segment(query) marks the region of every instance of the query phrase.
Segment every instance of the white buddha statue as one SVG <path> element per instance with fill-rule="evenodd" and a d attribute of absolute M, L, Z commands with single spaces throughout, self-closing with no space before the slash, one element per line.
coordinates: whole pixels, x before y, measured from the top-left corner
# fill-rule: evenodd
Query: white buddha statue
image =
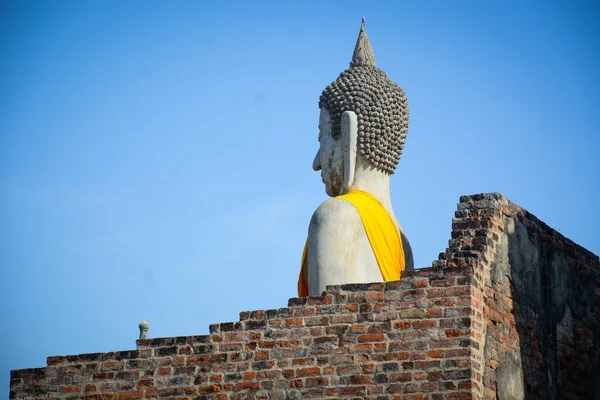
<path fill-rule="evenodd" d="M 350 67 L 324 90 L 320 98 L 319 149 L 313 163 L 313 170 L 319 171 L 330 199 L 321 204 L 312 216 L 298 284 L 299 296 L 320 295 L 327 285 L 378 282 L 400 279 L 402 270 L 414 268 L 410 245 L 394 213 L 390 196 L 390 176 L 395 171 L 406 139 L 408 124 L 408 105 L 404 91 L 383 72 L 375 67 L 375 58 L 365 30 L 363 21 Z"/>

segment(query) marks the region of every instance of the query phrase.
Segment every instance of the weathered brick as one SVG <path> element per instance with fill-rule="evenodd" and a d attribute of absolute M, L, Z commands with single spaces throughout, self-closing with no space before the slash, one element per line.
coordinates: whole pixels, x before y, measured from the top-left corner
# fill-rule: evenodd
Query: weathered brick
<path fill-rule="evenodd" d="M 298 326 L 302 326 L 303 324 L 303 319 L 301 318 L 290 318 L 285 321 L 285 325 L 288 327 Z"/>
<path fill-rule="evenodd" d="M 353 395 L 361 395 L 366 393 L 366 387 L 364 386 L 344 386 L 340 388 L 339 389 L 339 394 L 344 396 Z"/>
<path fill-rule="evenodd" d="M 138 399 L 142 399 L 144 396 L 144 392 L 142 391 L 136 391 L 132 392 L 121 392 L 119 396 L 119 399 L 126 400 Z"/>
<path fill-rule="evenodd" d="M 380 342 L 386 339 L 384 334 L 364 334 L 358 336 L 358 342 L 360 343 L 375 342 Z"/>
<path fill-rule="evenodd" d="M 113 379 L 114 375 L 114 372 L 100 372 L 102 373 L 97 373 L 93 374 L 93 380 L 106 380 Z"/>
<path fill-rule="evenodd" d="M 300 377 L 318 376 L 320 373 L 320 368 L 318 367 L 309 367 L 307 368 L 298 369 L 297 372 L 297 376 Z"/>
<path fill-rule="evenodd" d="M 415 329 L 433 328 L 437 326 L 437 321 L 429 319 L 424 319 L 426 320 L 417 320 L 412 322 L 412 327 Z"/>
<path fill-rule="evenodd" d="M 400 310 L 400 318 L 403 319 L 421 319 L 425 317 L 426 313 L 424 309 L 408 309 L 404 310 Z"/>
<path fill-rule="evenodd" d="M 61 388 L 61 392 L 64 393 L 77 393 L 81 392 L 81 386 L 75 385 L 68 385 L 66 386 L 62 386 Z"/>
<path fill-rule="evenodd" d="M 198 387 L 198 393 L 201 394 L 207 394 L 220 392 L 222 389 L 222 387 L 218 385 L 213 385 L 215 384 L 211 385 L 207 385 Z"/>
<path fill-rule="evenodd" d="M 329 378 L 325 377 L 316 377 L 312 378 L 306 378 L 306 387 L 319 387 L 328 386 L 329 384 Z"/>
<path fill-rule="evenodd" d="M 384 300 L 384 293 L 382 292 L 367 292 L 366 291 L 365 296 L 366 301 L 372 302 L 375 301 L 380 301 Z"/>
<path fill-rule="evenodd" d="M 260 389 L 260 383 L 258 382 L 239 382 L 236 386 L 236 390 L 256 390 Z"/>

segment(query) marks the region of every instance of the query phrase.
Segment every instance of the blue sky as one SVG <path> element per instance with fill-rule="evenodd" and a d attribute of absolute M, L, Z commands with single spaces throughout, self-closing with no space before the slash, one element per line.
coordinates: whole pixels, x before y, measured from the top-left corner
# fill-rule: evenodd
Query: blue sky
<path fill-rule="evenodd" d="M 397 216 L 412 243 L 417 267 L 427 267 L 447 247 L 453 213 L 460 194 L 500 192 L 573 240 L 599 255 L 600 136 L 600 8 L 597 2 L 362 2 L 56 1 L 3 1 L 0 5 L 0 355 L 0 388 L 8 392 L 9 369 L 44 366 L 46 356 L 133 349 L 141 320 L 150 321 L 150 337 L 206 334 L 210 323 L 237 320 L 239 311 L 283 307 L 295 294 L 300 258 L 311 213 L 326 197 L 319 175 L 310 169 L 317 148 L 318 98 L 322 89 L 348 67 L 363 14 L 379 66 L 407 92 L 411 116 L 407 145 L 392 183 L 392 199 Z"/>

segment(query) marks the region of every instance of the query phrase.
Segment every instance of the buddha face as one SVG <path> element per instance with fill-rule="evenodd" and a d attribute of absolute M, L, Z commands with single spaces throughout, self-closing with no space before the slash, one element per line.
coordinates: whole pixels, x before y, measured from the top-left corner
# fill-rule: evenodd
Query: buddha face
<path fill-rule="evenodd" d="M 335 139 L 332 135 L 332 126 L 329 112 L 323 107 L 321 107 L 319 126 L 319 134 L 318 138 L 320 146 L 313 163 L 313 169 L 316 171 L 321 171 L 322 180 L 325 185 L 327 195 L 334 197 L 342 194 L 344 174 L 343 169 L 343 157 L 342 142 L 340 138 Z"/>

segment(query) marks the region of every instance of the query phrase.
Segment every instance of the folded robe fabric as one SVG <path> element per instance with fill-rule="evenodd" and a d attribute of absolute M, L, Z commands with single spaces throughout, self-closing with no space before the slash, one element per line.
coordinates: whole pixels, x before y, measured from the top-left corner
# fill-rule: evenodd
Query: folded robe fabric
<path fill-rule="evenodd" d="M 376 259 L 382 276 L 385 282 L 390 281 L 399 280 L 402 272 L 405 267 L 405 261 L 401 238 L 398 230 L 388 213 L 380 202 L 373 196 L 365 191 L 354 190 L 344 195 L 338 196 L 335 198 L 346 200 L 355 206 L 361 218 L 370 244 Z M 298 282 L 298 293 L 299 297 L 308 297 L 307 264 L 306 258 L 308 247 L 308 240 L 304 247 L 300 274 Z"/>

